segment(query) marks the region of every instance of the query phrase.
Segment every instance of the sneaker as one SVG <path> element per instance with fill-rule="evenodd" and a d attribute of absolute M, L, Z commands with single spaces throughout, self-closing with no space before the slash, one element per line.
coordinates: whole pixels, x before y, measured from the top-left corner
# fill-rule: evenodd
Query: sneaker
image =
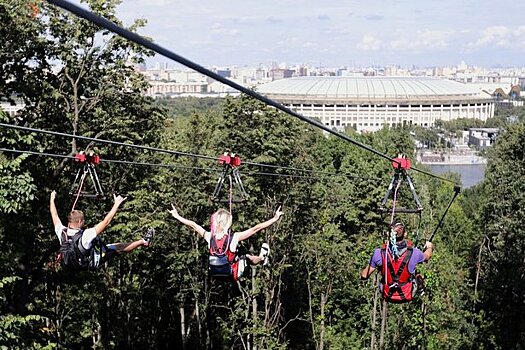
<path fill-rule="evenodd" d="M 261 247 L 260 253 L 259 256 L 263 258 L 263 266 L 264 266 L 268 265 L 269 261 L 269 257 L 270 251 L 269 245 L 267 243 L 263 243 Z"/>
<path fill-rule="evenodd" d="M 144 241 L 146 246 L 150 246 L 152 241 L 155 234 L 155 229 L 153 228 L 148 228 L 146 233 L 143 238 Z"/>

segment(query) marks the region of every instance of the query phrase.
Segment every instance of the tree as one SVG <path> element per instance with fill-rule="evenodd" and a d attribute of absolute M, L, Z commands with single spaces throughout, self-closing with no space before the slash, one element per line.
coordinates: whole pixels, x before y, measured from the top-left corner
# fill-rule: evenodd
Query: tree
<path fill-rule="evenodd" d="M 157 142 L 163 122 L 162 115 L 142 93 L 147 84 L 144 78 L 133 69 L 132 62 L 140 62 L 146 53 L 142 49 L 87 22 L 41 2 L 36 3 L 40 11 L 27 13 L 28 1 L 0 1 L 2 21 L 10 25 L 0 28 L 6 40 L 0 51 L 0 83 L 5 99 L 17 93 L 24 101 L 27 107 L 14 118 L 9 119 L 10 123 L 80 135 L 97 137 L 142 144 Z M 82 327 L 60 316 L 74 308 L 73 316 L 84 309 L 75 306 L 84 303 L 93 293 L 98 294 L 106 288 L 101 284 L 91 289 L 62 287 L 60 279 L 56 279 L 53 271 L 46 266 L 56 248 L 53 244 L 56 239 L 50 229 L 48 209 L 49 188 L 57 189 L 60 195 L 59 211 L 65 212 L 68 204 L 64 199 L 72 180 L 68 175 L 76 166 L 65 160 L 59 164 L 51 158 L 21 156 L 10 160 L 9 172 L 17 172 L 14 185 L 22 196 L 10 199 L 4 196 L 2 208 L 18 208 L 22 202 L 24 206 L 17 215 L 1 215 L 0 220 L 4 237 L 3 248 L 11 254 L 2 268 L 1 276 L 19 276 L 5 301 L 5 307 L 14 314 L 26 315 L 30 309 L 37 313 L 46 315 L 47 328 L 57 344 L 74 347 L 113 341 L 114 334 L 103 335 L 108 326 L 99 317 L 102 313 L 97 309 L 92 320 L 82 322 Z M 26 135 L 18 133 L 2 133 L 2 145 L 17 148 L 30 145 L 30 150 L 72 155 L 81 149 L 92 148 L 98 153 L 111 154 L 117 159 L 133 159 L 139 152 L 84 143 L 36 134 Z M 102 176 L 103 186 L 107 191 L 118 190 L 126 193 L 133 187 L 136 180 L 146 175 L 137 169 L 125 172 L 101 167 L 102 171 L 111 176 Z M 114 11 L 118 1 L 89 1 L 94 11 L 115 21 Z M 100 220 L 106 209 L 104 205 L 80 202 L 92 221 Z M 18 336 L 40 342 L 39 332 L 28 330 Z M 87 336 L 65 336 L 64 327 L 75 327 L 76 334 L 86 330 Z M 116 270 L 109 275 L 120 283 L 126 281 Z M 59 303 L 74 290 L 80 295 Z M 121 239 L 131 234 L 131 229 L 120 231 Z M 138 21 L 129 28 L 135 30 L 144 22 Z M 101 301 L 98 305 L 101 311 L 109 305 Z M 55 304 L 41 303 L 47 298 Z M 119 228 L 118 219 L 113 227 Z M 118 232 L 110 229 L 107 233 Z M 134 286 L 131 279 L 128 285 Z"/>
<path fill-rule="evenodd" d="M 525 282 L 525 271 L 520 257 L 524 254 L 524 244 L 525 234 L 522 223 L 523 209 L 525 199 L 523 195 L 524 185 L 521 179 L 525 170 L 523 143 L 525 139 L 525 125 L 521 122 L 509 126 L 499 137 L 498 141 L 488 154 L 489 160 L 483 189 L 485 197 L 481 211 L 481 234 L 486 237 L 486 245 L 482 248 L 479 289 L 480 287 L 481 308 L 488 319 L 486 323 L 494 323 L 489 336 L 484 338 L 483 343 L 488 348 L 493 346 L 492 340 L 502 348 L 509 349 L 519 349 L 524 340 L 525 326 L 522 320 L 522 316 L 525 311 L 521 297 Z"/>

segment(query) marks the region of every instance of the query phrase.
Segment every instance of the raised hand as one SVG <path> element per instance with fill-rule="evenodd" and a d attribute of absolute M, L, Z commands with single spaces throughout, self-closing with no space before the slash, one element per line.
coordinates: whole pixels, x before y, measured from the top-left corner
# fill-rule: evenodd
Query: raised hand
<path fill-rule="evenodd" d="M 177 218 L 179 215 L 177 210 L 173 204 L 172 205 L 172 210 L 168 210 L 168 211 L 173 217 Z"/>
<path fill-rule="evenodd" d="M 123 197 L 120 195 L 113 194 L 114 199 L 114 203 L 118 205 L 119 205 L 124 201 L 125 201 L 127 197 Z"/>
<path fill-rule="evenodd" d="M 278 219 L 284 214 L 282 210 L 281 212 L 281 206 L 279 206 L 274 215 L 274 218 Z"/>

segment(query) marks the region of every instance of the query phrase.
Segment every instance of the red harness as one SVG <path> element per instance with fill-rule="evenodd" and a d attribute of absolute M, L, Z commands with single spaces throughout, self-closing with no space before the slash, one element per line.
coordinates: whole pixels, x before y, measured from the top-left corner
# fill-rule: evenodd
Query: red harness
<path fill-rule="evenodd" d="M 408 271 L 408 264 L 412 256 L 413 250 L 411 242 L 408 242 L 406 250 L 398 257 L 394 258 L 390 252 L 388 252 L 385 245 L 382 246 L 381 252 L 383 264 L 384 264 L 387 259 L 386 278 L 385 282 L 385 270 L 384 266 L 382 267 L 381 272 L 383 276 L 381 283 L 383 287 L 383 296 L 387 302 L 398 303 L 408 302 L 412 300 L 413 284 L 414 276 Z"/>
<path fill-rule="evenodd" d="M 219 257 L 226 256 L 229 263 L 233 262 L 235 256 L 235 252 L 231 252 L 230 247 L 231 242 L 233 238 L 233 235 L 229 233 L 223 236 L 220 240 L 216 238 L 215 233 L 212 232 L 210 239 L 210 255 Z"/>

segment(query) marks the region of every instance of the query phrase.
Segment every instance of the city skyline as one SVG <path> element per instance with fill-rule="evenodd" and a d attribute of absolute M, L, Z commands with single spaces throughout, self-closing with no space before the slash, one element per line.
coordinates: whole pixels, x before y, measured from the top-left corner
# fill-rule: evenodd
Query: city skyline
<path fill-rule="evenodd" d="M 393 1 L 379 0 L 372 3 L 358 2 L 346 3 L 334 0 L 320 2 L 288 0 L 259 2 L 243 1 L 216 2 L 204 0 L 197 3 L 174 0 L 124 0 L 117 10 L 117 14 L 127 26 L 136 18 L 145 18 L 149 23 L 138 32 L 151 38 L 157 43 L 199 64 L 220 66 L 268 64 L 272 62 L 302 63 L 317 66 L 346 66 L 397 65 L 406 67 L 414 65 L 419 67 L 456 65 L 463 60 L 470 65 L 490 67 L 499 66 L 524 66 L 522 57 L 525 52 L 525 26 L 520 17 L 525 11 L 525 2 L 511 2 L 499 7 L 489 0 L 476 1 L 468 0 L 459 2 L 450 0 L 436 1 Z M 148 64 L 167 61 L 163 56 L 148 60 Z"/>

